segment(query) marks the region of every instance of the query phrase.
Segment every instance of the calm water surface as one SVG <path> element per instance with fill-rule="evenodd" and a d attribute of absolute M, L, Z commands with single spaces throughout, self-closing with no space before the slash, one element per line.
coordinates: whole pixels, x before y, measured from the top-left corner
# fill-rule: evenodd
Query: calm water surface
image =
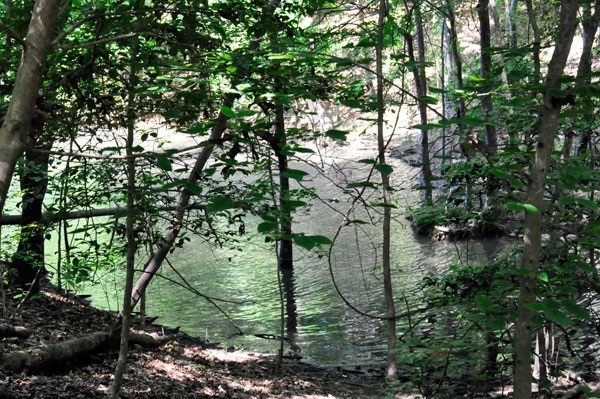
<path fill-rule="evenodd" d="M 242 249 L 210 247 L 197 237 L 169 256 L 170 263 L 202 294 L 238 303 L 219 303 L 245 335 L 241 336 L 226 318 L 204 299 L 159 277 L 154 279 L 147 293 L 147 314 L 159 317 L 157 323 L 180 327 L 185 332 L 211 341 L 252 351 L 276 352 L 278 341 L 256 338 L 255 334 L 280 334 L 280 307 L 274 248 L 255 232 L 258 220 L 249 219 L 247 223 L 247 235 Z M 380 363 L 385 355 L 385 322 L 360 316 L 344 304 L 335 291 L 331 280 L 327 257 L 319 257 L 318 251 L 310 252 L 295 246 L 295 291 L 298 320 L 298 343 L 302 355 L 311 361 L 324 365 L 352 365 Z M 393 209 L 392 264 L 397 313 L 405 312 L 406 308 L 404 297 L 414 298 L 421 278 L 446 273 L 450 265 L 489 261 L 498 249 L 499 240 L 464 241 L 459 243 L 438 242 L 415 235 L 406 220 L 407 206 L 418 203 L 417 194 L 410 189 L 418 170 L 396 160 L 392 181 L 397 209 Z M 375 225 L 351 225 L 343 228 L 332 251 L 332 268 L 341 291 L 353 305 L 365 312 L 384 315 L 383 284 L 381 276 L 381 223 Z M 335 172 L 333 168 L 325 168 L 325 176 L 317 175 L 315 170 L 305 165 L 294 165 L 312 174 L 302 183 L 315 188 L 325 203 L 316 200 L 309 215 L 295 215 L 294 231 L 334 237 L 342 221 L 342 216 L 333 211 L 330 206 L 345 214 L 349 205 L 336 184 L 343 180 L 358 181 L 366 172 L 367 164 L 361 169 L 339 157 L 336 161 L 344 173 Z M 117 297 L 122 293 L 122 273 L 104 276 L 101 286 L 85 288 L 84 292 L 93 294 L 93 305 L 115 311 L 123 299 Z M 372 210 L 368 213 L 360 206 L 349 218 L 380 221 L 382 216 Z M 171 279 L 178 278 L 166 263 L 160 272 Z M 372 189 L 368 203 L 381 202 Z M 399 335 L 406 330 L 406 322 L 400 321 L 398 328 Z"/>

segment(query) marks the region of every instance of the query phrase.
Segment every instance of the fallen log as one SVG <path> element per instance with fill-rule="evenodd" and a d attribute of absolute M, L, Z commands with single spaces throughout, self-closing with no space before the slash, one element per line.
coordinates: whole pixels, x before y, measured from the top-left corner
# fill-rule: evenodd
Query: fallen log
<path fill-rule="evenodd" d="M 11 337 L 16 337 L 26 339 L 32 334 L 24 327 L 15 326 L 0 324 L 0 338 Z"/>
<path fill-rule="evenodd" d="M 3 356 L 0 360 L 0 368 L 16 372 L 44 369 L 73 360 L 80 358 L 87 355 L 113 349 L 118 345 L 118 339 L 106 332 L 97 332 L 85 336 L 69 340 L 59 343 L 11 353 Z M 139 345 L 146 348 L 151 348 L 158 347 L 173 338 L 168 336 L 154 337 L 148 334 L 130 332 L 130 343 Z"/>
<path fill-rule="evenodd" d="M 29 371 L 47 368 L 53 365 L 63 363 L 69 360 L 75 359 L 84 355 L 93 353 L 108 346 L 106 345 L 110 338 L 110 334 L 103 332 L 97 332 L 92 334 L 60 343 L 11 353 L 2 357 L 0 361 L 0 366 L 5 369 L 15 372 L 19 372 L 25 370 Z"/>
<path fill-rule="evenodd" d="M 170 336 L 161 336 L 153 337 L 152 335 L 140 333 L 130 332 L 129 340 L 130 344 L 136 344 L 146 348 L 154 348 L 159 346 L 171 340 L 173 338 Z"/>

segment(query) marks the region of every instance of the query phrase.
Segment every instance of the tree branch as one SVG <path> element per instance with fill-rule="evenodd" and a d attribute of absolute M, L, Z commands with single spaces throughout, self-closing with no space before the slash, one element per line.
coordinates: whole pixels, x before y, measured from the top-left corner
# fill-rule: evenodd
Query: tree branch
<path fill-rule="evenodd" d="M 65 49 L 70 49 L 87 48 L 92 47 L 98 45 L 130 38 L 137 36 L 148 36 L 158 38 L 170 44 L 188 48 L 193 49 L 194 46 L 177 42 L 176 42 L 156 33 L 148 31 L 143 31 L 139 32 L 135 32 L 119 35 L 108 37 L 93 41 L 72 45 L 64 45 L 56 46 L 56 48 Z"/>
<path fill-rule="evenodd" d="M 26 44 L 25 40 L 21 37 L 2 21 L 0 19 L 0 29 L 4 30 L 8 35 L 20 44 L 25 48 Z"/>

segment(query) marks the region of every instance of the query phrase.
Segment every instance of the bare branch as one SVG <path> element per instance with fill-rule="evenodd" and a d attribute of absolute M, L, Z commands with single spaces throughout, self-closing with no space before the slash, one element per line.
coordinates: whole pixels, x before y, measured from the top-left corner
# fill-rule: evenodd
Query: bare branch
<path fill-rule="evenodd" d="M 177 42 L 174 41 L 156 33 L 148 31 L 142 31 L 140 32 L 135 32 L 119 35 L 108 37 L 93 41 L 72 45 L 61 45 L 55 47 L 62 49 L 70 49 L 87 48 L 92 47 L 98 45 L 130 38 L 137 36 L 148 36 L 158 38 L 170 44 L 188 48 L 193 49 L 194 46 Z"/>
<path fill-rule="evenodd" d="M 215 144 L 211 140 L 207 140 L 195 145 L 175 150 L 170 150 L 163 152 L 156 152 L 148 151 L 130 155 L 115 155 L 111 156 L 107 155 L 101 155 L 69 152 L 48 150 L 37 148 L 32 148 L 31 151 L 58 156 L 65 156 L 79 158 L 86 158 L 106 160 L 125 160 L 129 158 L 140 158 L 156 156 L 172 157 L 172 156 L 204 147 L 210 144 Z"/>
<path fill-rule="evenodd" d="M 0 19 L 0 29 L 4 30 L 8 35 L 20 44 L 25 48 L 26 44 L 25 40 L 21 37 L 2 21 Z"/>

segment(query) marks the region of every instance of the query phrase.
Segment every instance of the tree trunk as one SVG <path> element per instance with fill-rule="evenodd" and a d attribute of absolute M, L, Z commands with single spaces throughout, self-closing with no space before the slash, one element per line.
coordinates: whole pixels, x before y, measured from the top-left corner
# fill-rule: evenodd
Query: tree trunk
<path fill-rule="evenodd" d="M 517 5 L 517 0 L 505 0 L 506 16 L 507 23 L 509 35 L 509 43 L 511 48 L 516 48 L 518 44 L 517 39 L 517 23 L 516 19 Z"/>
<path fill-rule="evenodd" d="M 127 141 L 126 145 L 127 163 L 127 204 L 126 231 L 127 245 L 125 291 L 123 298 L 123 307 L 121 313 L 121 326 L 119 355 L 116 366 L 113 381 L 111 385 L 111 398 L 119 399 L 121 387 L 126 366 L 129 347 L 129 333 L 131 321 L 131 299 L 135 265 L 135 256 L 137 248 L 134 228 L 135 218 L 134 214 L 135 208 L 135 160 L 132 149 L 134 144 L 134 138 L 136 118 L 136 113 L 134 104 L 136 99 L 135 92 L 137 85 L 136 71 L 137 67 L 139 47 L 139 37 L 135 36 L 132 41 L 128 82 L 127 117 Z M 135 6 L 136 12 L 143 7 L 143 0 L 138 0 Z M 138 17 L 136 24 L 136 30 L 143 26 L 142 18 Z"/>
<path fill-rule="evenodd" d="M 583 18 L 582 22 L 583 30 L 583 46 L 582 53 L 578 67 L 577 76 L 576 87 L 581 88 L 589 86 L 591 79 L 590 74 L 592 71 L 592 52 L 593 46 L 600 21 L 600 2 L 596 0 L 594 8 L 594 14 L 591 16 L 591 11 L 590 4 L 583 4 Z M 576 150 L 577 156 L 585 153 L 592 134 L 592 125 L 594 121 L 594 117 L 593 112 L 586 112 L 583 116 L 586 125 L 578 139 Z M 572 139 L 572 134 L 564 140 Z"/>
<path fill-rule="evenodd" d="M 491 88 L 491 56 L 489 49 L 491 46 L 490 35 L 489 10 L 489 0 L 480 0 L 477 9 L 479 17 L 480 27 L 480 46 L 481 50 L 480 63 L 480 67 L 481 77 L 486 80 L 484 83 L 488 89 Z M 498 143 L 495 125 L 485 124 L 486 136 L 486 149 L 488 153 L 493 154 L 497 152 Z M 487 92 L 483 97 L 482 104 L 486 120 L 493 120 L 493 105 L 491 93 Z"/>
<path fill-rule="evenodd" d="M 531 399 L 531 383 L 532 327 L 531 322 L 534 312 L 524 305 L 536 302 L 536 296 L 534 292 L 536 284 L 536 273 L 539 268 L 541 245 L 541 230 L 545 182 L 548 171 L 560 114 L 560 104 L 553 99 L 551 92 L 560 88 L 559 80 L 562 76 L 571 46 L 577 22 L 577 13 L 578 5 L 576 0 L 564 0 L 561 6 L 559 31 L 554 52 L 548 68 L 548 72 L 545 85 L 544 110 L 539 130 L 534 163 L 531 168 L 527 194 L 527 203 L 537 208 L 536 212 L 526 211 L 524 241 L 521 268 L 528 271 L 527 275 L 522 275 L 519 279 L 519 317 L 516 323 L 514 341 L 515 362 L 514 373 L 514 399 Z"/>
<path fill-rule="evenodd" d="M 21 176 L 21 191 L 23 192 L 21 226 L 21 232 L 17 249 L 13 257 L 12 266 L 17 270 L 16 285 L 26 291 L 31 295 L 38 294 L 40 280 L 45 269 L 44 262 L 45 227 L 42 221 L 42 207 L 48 183 L 48 172 L 49 154 L 26 150 Z M 48 148 L 52 146 L 52 138 L 40 137 L 37 144 Z"/>
<path fill-rule="evenodd" d="M 503 42 L 501 34 L 501 30 L 500 21 L 496 5 L 496 0 L 489 0 L 489 10 L 493 20 L 494 21 L 494 25 L 492 30 L 494 35 L 495 41 L 495 46 L 499 47 L 503 47 Z M 500 70 L 501 81 L 504 88 L 503 92 L 506 94 L 507 100 L 510 100 L 510 91 L 507 89 L 509 84 L 506 69 L 504 57 L 503 53 L 498 53 L 497 57 L 498 63 Z M 511 141 L 515 141 L 516 137 L 515 133 L 512 129 L 508 129 L 508 136 Z M 514 111 L 512 107 L 508 107 L 508 111 L 509 115 L 512 115 Z"/>
<path fill-rule="evenodd" d="M 534 36 L 533 48 L 534 66 L 534 75 L 533 84 L 538 84 L 541 79 L 541 67 L 540 56 L 541 40 L 541 36 L 532 2 L 532 0 L 525 0 L 530 24 L 532 28 Z"/>
<path fill-rule="evenodd" d="M 38 96 L 45 68 L 46 57 L 50 51 L 60 0 L 36 0 L 26 38 L 26 45 L 17 74 L 9 106 L 3 123 L 0 129 L 0 188 L 0 216 L 2 213 L 17 161 L 23 153 L 30 134 L 32 118 L 34 114 L 35 102 Z"/>
<path fill-rule="evenodd" d="M 382 180 L 383 200 L 385 205 L 384 210 L 383 233 L 383 269 L 384 293 L 386 306 L 387 326 L 387 368 L 386 373 L 388 378 L 397 379 L 397 370 L 395 348 L 397 339 L 396 334 L 396 329 L 395 310 L 391 277 L 390 251 L 391 219 L 391 198 L 389 192 L 389 175 L 383 168 L 380 172 Z M 379 151 L 378 161 L 379 165 L 386 166 L 385 157 L 384 128 L 384 115 L 385 107 L 383 93 L 384 95 L 383 62 L 382 58 L 383 42 L 383 32 L 384 24 L 387 12 L 386 7 L 386 0 L 380 0 L 378 14 L 378 24 L 376 54 L 377 94 L 378 112 L 377 123 L 378 153 Z"/>
<path fill-rule="evenodd" d="M 141 296 L 169 253 L 181 229 L 181 225 L 191 197 L 193 193 L 185 188 L 181 194 L 177 205 L 175 221 L 169 230 L 165 235 L 164 243 L 149 261 L 144 271 L 134 286 L 131 297 L 131 310 L 134 309 Z M 221 112 L 220 113 L 213 127 L 209 138 L 210 144 L 204 147 L 198 156 L 194 166 L 187 179 L 187 184 L 194 185 L 200 177 L 203 169 L 211 155 L 215 144 L 222 136 L 227 126 L 228 117 Z M 231 108 L 237 95 L 230 93 L 225 96 L 224 103 L 225 106 Z M 251 42 L 248 52 L 251 53 L 257 49 L 261 39 L 256 39 Z M 235 83 L 231 86 L 235 87 Z"/>
<path fill-rule="evenodd" d="M 421 98 L 427 95 L 427 89 L 425 69 L 425 47 L 423 25 L 420 11 L 417 4 L 415 7 L 415 19 L 419 67 L 413 68 L 417 96 Z M 421 171 L 423 203 L 426 205 L 432 204 L 433 200 L 432 189 L 433 177 L 431 169 L 431 163 L 429 151 L 429 139 L 428 130 L 424 128 L 421 131 L 421 163 L 422 161 Z M 423 101 L 419 101 L 420 123 L 425 126 L 428 122 L 427 112 L 427 104 Z M 412 55 L 409 52 L 409 57 Z"/>

